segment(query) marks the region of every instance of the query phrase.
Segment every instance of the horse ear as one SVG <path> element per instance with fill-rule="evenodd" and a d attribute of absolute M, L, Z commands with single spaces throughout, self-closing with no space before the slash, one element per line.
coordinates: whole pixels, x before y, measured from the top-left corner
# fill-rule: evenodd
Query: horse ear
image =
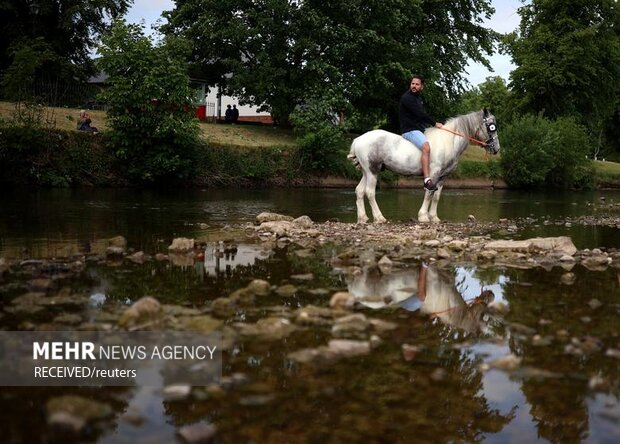
<path fill-rule="evenodd" d="M 487 117 L 488 115 L 488 111 L 486 107 L 483 108 L 483 113 L 484 117 Z"/>

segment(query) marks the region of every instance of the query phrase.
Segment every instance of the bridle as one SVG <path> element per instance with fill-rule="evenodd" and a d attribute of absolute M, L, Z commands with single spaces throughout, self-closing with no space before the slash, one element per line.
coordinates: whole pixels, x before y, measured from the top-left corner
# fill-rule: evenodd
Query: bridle
<path fill-rule="evenodd" d="M 482 123 L 480 127 L 475 134 L 476 138 L 454 131 L 444 127 L 439 128 L 441 129 L 461 137 L 468 139 L 469 141 L 482 147 L 489 153 L 493 151 L 495 146 L 494 138 L 494 134 L 497 130 L 497 126 L 495 122 L 490 121 L 487 110 L 483 109 L 484 115 Z M 479 133 L 482 128 L 482 124 L 485 125 L 488 138 L 486 142 L 481 140 L 480 139 Z"/>

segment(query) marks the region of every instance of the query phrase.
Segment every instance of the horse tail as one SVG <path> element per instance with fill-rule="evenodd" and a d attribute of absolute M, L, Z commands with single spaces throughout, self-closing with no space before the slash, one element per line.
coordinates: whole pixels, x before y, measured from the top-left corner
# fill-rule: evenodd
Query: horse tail
<path fill-rule="evenodd" d="M 361 169 L 358 158 L 357 157 L 355 153 L 355 147 L 357 139 L 356 139 L 352 142 L 350 152 L 347 156 L 347 157 L 353 164 L 357 169 Z"/>

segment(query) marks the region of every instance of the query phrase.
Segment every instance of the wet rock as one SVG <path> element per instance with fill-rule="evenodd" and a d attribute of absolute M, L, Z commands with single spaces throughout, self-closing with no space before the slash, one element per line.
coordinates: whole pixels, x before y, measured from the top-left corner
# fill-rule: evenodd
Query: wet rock
<path fill-rule="evenodd" d="M 365 315 L 358 313 L 356 314 L 346 315 L 336 320 L 332 328 L 332 335 L 342 338 L 345 337 L 355 337 L 364 336 L 365 332 L 369 329 L 369 323 Z"/>
<path fill-rule="evenodd" d="M 267 212 L 263 212 L 256 216 L 257 223 L 262 224 L 266 222 L 288 221 L 290 222 L 294 220 L 294 218 L 290 216 L 274 213 Z"/>
<path fill-rule="evenodd" d="M 304 215 L 297 218 L 292 221 L 295 226 L 302 228 L 311 228 L 314 224 L 310 217 Z"/>
<path fill-rule="evenodd" d="M 333 324 L 333 320 L 336 315 L 335 311 L 327 308 L 310 305 L 298 310 L 295 314 L 295 323 L 302 325 L 310 325 L 321 326 Z"/>
<path fill-rule="evenodd" d="M 53 280 L 49 278 L 39 277 L 29 281 L 28 286 L 31 292 L 49 292 L 55 288 Z"/>
<path fill-rule="evenodd" d="M 178 436 L 187 444 L 209 444 L 215 442 L 216 430 L 214 426 L 202 423 L 195 423 L 195 424 L 184 426 L 177 431 Z"/>
<path fill-rule="evenodd" d="M 162 253 L 157 253 L 155 256 L 155 260 L 159 262 L 160 262 L 168 260 L 168 256 Z"/>
<path fill-rule="evenodd" d="M 307 274 L 303 274 L 291 275 L 290 278 L 291 280 L 300 281 L 310 281 L 314 280 L 314 275 L 311 273 L 305 273 Z"/>
<path fill-rule="evenodd" d="M 432 248 L 437 247 L 442 243 L 438 240 L 436 239 L 432 239 L 434 240 L 430 240 L 423 243 L 426 247 L 430 247 Z"/>
<path fill-rule="evenodd" d="M 56 323 L 66 324 L 71 325 L 77 325 L 81 323 L 82 322 L 82 318 L 80 315 L 72 313 L 64 313 L 54 318 L 53 322 Z"/>
<path fill-rule="evenodd" d="M 46 405 L 46 411 L 48 424 L 75 432 L 81 432 L 91 422 L 109 417 L 113 414 L 113 410 L 109 405 L 86 398 L 78 396 L 69 395 L 50 399 Z"/>
<path fill-rule="evenodd" d="M 440 368 L 437 368 L 431 373 L 430 378 L 432 381 L 437 382 L 443 381 L 446 377 L 447 376 L 447 372 L 444 368 L 438 367 Z"/>
<path fill-rule="evenodd" d="M 137 264 L 142 264 L 144 263 L 146 259 L 146 255 L 141 251 L 140 251 L 128 256 L 127 259 Z"/>
<path fill-rule="evenodd" d="M 377 265 L 380 271 L 384 274 L 389 274 L 392 270 L 393 266 L 393 262 L 390 258 L 385 255 L 378 261 Z"/>
<path fill-rule="evenodd" d="M 458 252 L 464 251 L 467 247 L 468 243 L 466 241 L 462 240 L 453 240 L 446 245 L 447 248 L 453 251 Z"/>
<path fill-rule="evenodd" d="M 446 248 L 439 248 L 437 251 L 437 256 L 441 259 L 448 259 L 452 256 L 451 255 L 450 251 Z"/>
<path fill-rule="evenodd" d="M 163 397 L 165 401 L 177 401 L 184 400 L 190 397 L 192 388 L 190 385 L 184 384 L 173 384 L 175 385 L 170 385 L 163 388 L 162 393 Z"/>
<path fill-rule="evenodd" d="M 279 340 L 288 336 L 297 329 L 288 319 L 280 318 L 264 318 L 259 320 L 254 324 L 249 324 L 239 323 L 235 324 L 241 335 L 248 336 L 258 337 L 264 340 Z"/>
<path fill-rule="evenodd" d="M 277 294 L 282 297 L 287 297 L 287 298 L 292 296 L 298 291 L 297 287 L 291 284 L 286 284 L 279 287 L 275 290 L 276 294 Z"/>
<path fill-rule="evenodd" d="M 259 279 L 255 279 L 246 287 L 248 291 L 255 295 L 260 296 L 265 296 L 271 293 L 271 285 L 267 281 Z"/>
<path fill-rule="evenodd" d="M 592 310 L 595 310 L 599 308 L 603 305 L 601 301 L 595 298 L 592 298 L 588 303 L 588 304 Z"/>
<path fill-rule="evenodd" d="M 138 324 L 142 324 L 157 320 L 162 313 L 162 307 L 158 300 L 150 296 L 146 296 L 137 301 L 122 314 L 118 322 L 119 326 L 124 327 L 130 327 Z"/>
<path fill-rule="evenodd" d="M 355 302 L 355 297 L 348 292 L 336 292 L 331 298 L 329 304 L 330 308 L 347 309 L 353 309 Z"/>
<path fill-rule="evenodd" d="M 409 362 L 413 360 L 418 353 L 424 349 L 424 346 L 407 344 L 402 344 L 401 348 L 403 357 L 405 361 Z"/>
<path fill-rule="evenodd" d="M 561 276 L 560 281 L 561 284 L 566 285 L 572 285 L 574 284 L 576 280 L 576 276 L 574 273 L 570 272 L 569 273 L 565 273 Z"/>
<path fill-rule="evenodd" d="M 489 368 L 493 368 L 506 371 L 513 371 L 519 368 L 523 359 L 513 354 L 509 354 L 507 355 L 488 362 L 487 364 Z"/>
<path fill-rule="evenodd" d="M 575 258 L 573 256 L 567 255 L 563 255 L 558 259 L 562 262 L 565 262 L 570 263 L 575 262 Z"/>
<path fill-rule="evenodd" d="M 477 256 L 479 260 L 486 261 L 492 261 L 497 257 L 498 253 L 496 250 L 486 250 L 484 251 L 480 251 Z"/>
<path fill-rule="evenodd" d="M 532 345 L 537 346 L 547 346 L 551 344 L 553 339 L 554 338 L 552 338 L 548 336 L 542 336 L 537 334 L 532 337 Z"/>
<path fill-rule="evenodd" d="M 261 223 L 259 227 L 256 228 L 257 231 L 269 232 L 274 234 L 278 237 L 282 237 L 287 236 L 293 233 L 295 229 L 294 223 L 287 221 L 283 220 L 281 221 L 275 221 L 265 222 Z"/>
<path fill-rule="evenodd" d="M 370 324 L 374 330 L 375 331 L 379 333 L 382 333 L 393 330 L 397 328 L 397 324 L 379 319 L 371 319 L 369 320 Z"/>
<path fill-rule="evenodd" d="M 606 255 L 598 254 L 600 255 L 595 255 L 587 257 L 581 261 L 583 266 L 592 271 L 604 270 L 611 263 L 611 259 Z"/>
<path fill-rule="evenodd" d="M 329 341 L 328 345 L 315 348 L 303 349 L 288 355 L 289 359 L 301 363 L 312 363 L 317 364 L 326 363 L 330 363 L 343 358 L 347 358 L 369 354 L 371 349 L 369 341 L 346 340 L 340 339 Z"/>
<path fill-rule="evenodd" d="M 236 313 L 238 307 L 237 302 L 225 297 L 221 297 L 214 300 L 211 305 L 212 311 L 214 316 L 221 318 L 226 318 L 230 317 Z"/>
<path fill-rule="evenodd" d="M 210 333 L 219 329 L 223 322 L 208 315 L 202 315 L 200 316 L 182 316 L 174 319 L 174 324 L 176 328 L 185 331 L 194 331 L 202 333 Z"/>
<path fill-rule="evenodd" d="M 503 251 L 518 251 L 529 252 L 531 248 L 532 244 L 529 240 L 522 240 L 518 241 L 512 240 L 498 240 L 487 243 L 484 247 L 487 250 L 494 250 L 498 252 Z"/>
<path fill-rule="evenodd" d="M 620 349 L 616 349 L 610 348 L 606 350 L 605 354 L 606 356 L 615 358 L 620 359 Z"/>
<path fill-rule="evenodd" d="M 107 242 L 109 247 L 115 247 L 122 248 L 124 252 L 127 246 L 127 240 L 123 236 L 119 235 L 109 239 L 108 240 Z"/>
<path fill-rule="evenodd" d="M 173 239 L 172 243 L 168 246 L 168 250 L 173 251 L 181 252 L 186 251 L 193 251 L 195 244 L 195 239 L 183 238 L 181 237 Z"/>
<path fill-rule="evenodd" d="M 488 243 L 483 247 L 488 250 L 505 251 L 513 251 L 526 253 L 537 250 L 548 252 L 556 252 L 571 256 L 577 252 L 577 250 L 570 238 L 565 236 L 559 236 L 561 237 L 545 238 L 534 238 L 526 240 L 497 240 Z"/>

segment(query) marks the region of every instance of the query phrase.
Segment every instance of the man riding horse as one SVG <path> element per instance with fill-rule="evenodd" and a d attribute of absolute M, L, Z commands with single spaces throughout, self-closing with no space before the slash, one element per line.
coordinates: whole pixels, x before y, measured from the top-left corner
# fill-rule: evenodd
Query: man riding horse
<path fill-rule="evenodd" d="M 402 136 L 414 144 L 417 148 L 422 150 L 422 167 L 424 179 L 424 188 L 430 191 L 434 191 L 438 188 L 433 182 L 430 176 L 430 145 L 424 134 L 426 128 L 432 126 L 440 128 L 444 125 L 435 121 L 425 110 L 421 94 L 424 88 L 424 80 L 422 76 L 418 75 L 414 75 L 411 80 L 410 87 L 402 96 L 400 100 L 399 113 L 400 126 Z"/>

